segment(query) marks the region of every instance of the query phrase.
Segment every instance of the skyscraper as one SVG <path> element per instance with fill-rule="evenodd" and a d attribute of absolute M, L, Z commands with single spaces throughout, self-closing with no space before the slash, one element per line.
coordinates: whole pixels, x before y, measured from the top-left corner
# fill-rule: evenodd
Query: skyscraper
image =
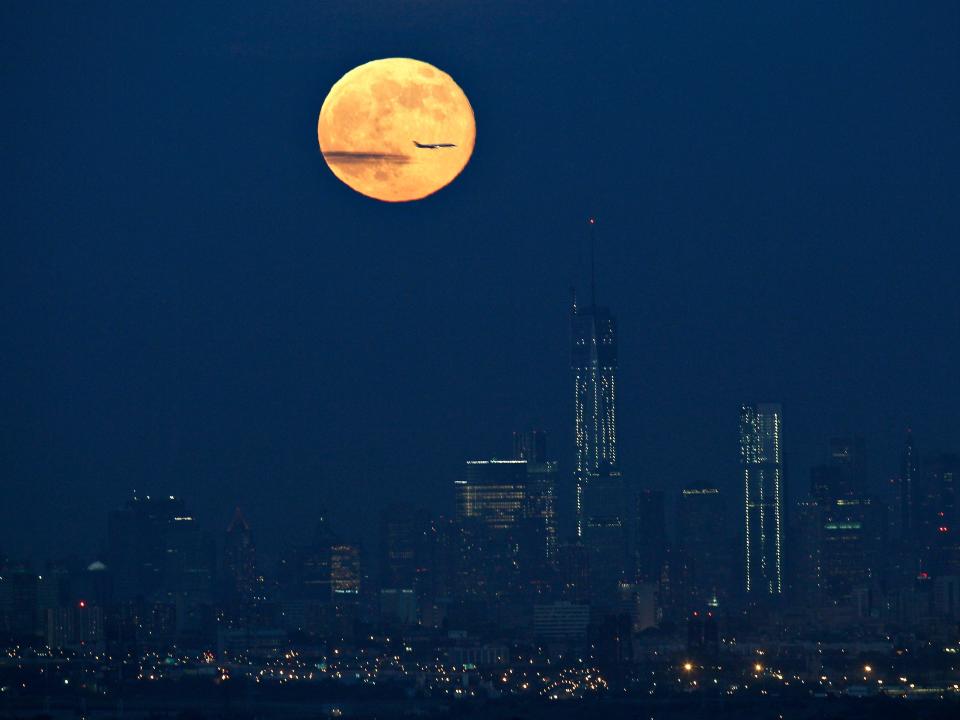
<path fill-rule="evenodd" d="M 134 496 L 120 508 L 110 513 L 108 529 L 108 565 L 114 573 L 117 599 L 125 601 L 140 597 L 149 598 L 161 588 L 167 563 L 166 554 L 167 535 L 176 518 L 187 516 L 183 500 L 172 496 L 151 498 Z"/>
<path fill-rule="evenodd" d="M 908 427 L 902 455 L 901 471 L 898 480 L 898 518 L 900 526 L 900 539 L 908 542 L 915 539 L 915 508 L 916 486 L 920 480 L 919 457 L 913 439 L 912 430 Z"/>
<path fill-rule="evenodd" d="M 637 562 L 637 579 L 643 582 L 659 582 L 666 557 L 666 527 L 664 497 L 663 491 L 645 489 L 638 492 L 636 502 L 636 518 L 635 543 Z"/>
<path fill-rule="evenodd" d="M 527 462 L 523 460 L 484 460 L 467 462 L 465 479 L 455 481 L 457 518 L 461 520 L 478 520 L 491 531 L 513 531 L 518 527 L 523 516 L 527 484 Z"/>
<path fill-rule="evenodd" d="M 582 537 L 586 520 L 584 510 L 585 496 L 592 482 L 602 475 L 606 475 L 617 469 L 616 404 L 617 336 L 615 319 L 608 309 L 591 304 L 588 308 L 579 308 L 574 296 L 571 315 L 572 348 L 571 356 L 574 384 L 575 441 L 576 445 L 574 473 L 576 488 L 577 534 Z"/>
<path fill-rule="evenodd" d="M 836 497 L 861 497 L 868 494 L 866 455 L 866 448 L 864 439 L 856 434 L 831 438 L 830 443 L 831 462 L 837 467 L 841 469 L 841 485 L 837 489 Z"/>
<path fill-rule="evenodd" d="M 682 489 L 677 507 L 677 543 L 680 553 L 681 575 L 679 579 L 683 592 L 682 602 L 691 610 L 700 610 L 709 605 L 716 605 L 725 599 L 733 576 L 731 550 L 724 498 L 719 489 L 708 484 L 694 484 Z"/>
<path fill-rule="evenodd" d="M 780 596 L 783 591 L 783 572 L 782 563 L 785 493 L 782 448 L 782 410 L 780 404 L 765 403 L 741 406 L 740 414 L 740 437 L 741 459 L 744 487 L 745 531 L 745 589 L 749 597 L 756 599 L 766 596 Z"/>
<path fill-rule="evenodd" d="M 249 604 L 253 599 L 257 582 L 256 577 L 256 555 L 252 532 L 249 524 L 238 507 L 226 531 L 223 542 L 223 562 L 224 588 L 229 602 L 241 605 Z"/>
<path fill-rule="evenodd" d="M 544 559 L 552 561 L 556 560 L 557 540 L 557 462 L 547 460 L 546 443 L 546 433 L 541 431 L 514 432 L 514 459 L 527 461 L 527 484 L 524 513 L 530 532 L 530 539 L 543 551 Z"/>
<path fill-rule="evenodd" d="M 541 463 L 546 462 L 546 432 L 539 430 L 530 430 L 528 431 L 518 431 L 513 433 L 513 458 L 516 460 L 525 460 L 529 463 Z"/>
<path fill-rule="evenodd" d="M 591 297 L 589 307 L 579 307 L 574 294 L 571 310 L 571 365 L 574 383 L 575 455 L 574 477 L 576 494 L 576 530 L 590 556 L 591 591 L 595 602 L 604 603 L 615 599 L 618 582 L 628 576 L 628 515 L 630 508 L 625 485 L 618 465 L 616 426 L 616 378 L 618 349 L 616 320 L 607 308 L 596 305 L 593 277 L 593 245 L 591 236 Z M 591 231 L 595 222 L 590 219 Z"/>

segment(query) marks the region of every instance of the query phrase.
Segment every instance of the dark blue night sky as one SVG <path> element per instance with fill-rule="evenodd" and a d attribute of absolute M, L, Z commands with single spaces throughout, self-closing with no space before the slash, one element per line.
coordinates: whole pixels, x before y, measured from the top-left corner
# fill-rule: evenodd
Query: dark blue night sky
<path fill-rule="evenodd" d="M 239 503 L 268 547 L 309 536 L 319 508 L 327 508 L 336 528 L 368 539 L 385 500 L 404 499 L 441 511 L 466 458 L 508 454 L 511 431 L 535 425 L 549 431 L 553 453 L 569 471 L 573 426 L 567 319 L 570 284 L 584 285 L 585 217 L 599 216 L 599 296 L 620 322 L 620 448 L 624 474 L 636 484 L 671 490 L 702 480 L 736 492 L 740 402 L 782 401 L 793 496 L 802 495 L 831 435 L 854 430 L 867 436 L 874 485 L 896 472 L 903 429 L 911 422 L 921 451 L 960 449 L 960 6 L 954 2 L 735 3 L 365 2 L 4 3 L 0 11 L 0 86 L 3 94 L 0 325 L 0 547 L 17 556 L 95 555 L 103 537 L 106 514 L 132 492 L 184 495 L 194 513 L 219 530 Z M 316 118 L 327 90 L 343 73 L 366 60 L 392 56 L 420 58 L 450 72 L 471 99 L 479 127 L 474 159 L 451 186 L 418 204 L 382 204 L 349 191 L 328 171 L 317 148 Z"/>

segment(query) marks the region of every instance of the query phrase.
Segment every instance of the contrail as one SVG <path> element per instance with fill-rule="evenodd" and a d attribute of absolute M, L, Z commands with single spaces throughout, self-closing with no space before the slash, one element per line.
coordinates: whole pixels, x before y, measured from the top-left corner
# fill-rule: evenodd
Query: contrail
<path fill-rule="evenodd" d="M 329 162 L 336 163 L 370 163 L 383 162 L 395 164 L 405 164 L 411 162 L 410 156 L 402 154 L 369 152 L 337 151 L 328 151 L 323 153 L 324 158 Z"/>

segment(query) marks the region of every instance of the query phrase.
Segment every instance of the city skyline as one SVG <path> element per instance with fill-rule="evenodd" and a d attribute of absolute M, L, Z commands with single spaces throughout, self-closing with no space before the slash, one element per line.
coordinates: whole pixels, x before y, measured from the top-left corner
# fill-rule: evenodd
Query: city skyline
<path fill-rule="evenodd" d="M 806 4 L 392 0 L 79 4 L 17 0 L 0 5 L 0 90 L 6 101 L 0 159 L 0 715 L 66 718 L 490 717 L 512 718 L 763 716 L 953 718 L 960 698 L 960 381 L 960 201 L 960 4 L 948 0 Z"/>
<path fill-rule="evenodd" d="M 896 467 L 904 426 L 913 426 L 924 451 L 956 447 L 957 302 L 950 292 L 956 235 L 956 97 L 947 90 L 958 71 L 950 35 L 957 8 L 937 3 L 914 8 L 855 3 L 828 21 L 803 8 L 682 8 L 668 14 L 647 3 L 605 14 L 582 6 L 519 11 L 437 9 L 428 23 L 375 0 L 345 7 L 268 9 L 240 3 L 231 17 L 197 6 L 182 15 L 110 5 L 93 12 L 5 9 L 4 31 L 12 62 L 4 84 L 20 112 L 7 117 L 4 306 L 3 450 L 6 486 L 17 500 L 0 507 L 0 546 L 54 555 L 54 542 L 17 540 L 35 526 L 58 530 L 76 547 L 96 545 L 76 508 L 138 492 L 189 496 L 205 517 L 240 504 L 273 543 L 291 526 L 307 534 L 318 507 L 341 514 L 370 497 L 410 492 L 428 504 L 453 480 L 464 458 L 508 453 L 506 433 L 533 425 L 550 432 L 561 467 L 570 468 L 568 287 L 589 288 L 585 218 L 598 217 L 596 262 L 601 302 L 616 310 L 619 326 L 618 461 L 639 480 L 668 491 L 706 473 L 721 486 L 739 473 L 729 409 L 751 399 L 777 398 L 789 416 L 791 463 L 802 469 L 821 462 L 823 435 L 859 431 L 878 455 L 877 467 Z M 420 203 L 386 206 L 358 196 L 327 173 L 316 146 L 316 112 L 335 79 L 367 59 L 417 55 L 452 73 L 476 108 L 478 150 L 456 183 Z M 110 27 L 151 27 L 136 46 Z M 526 30 L 541 22 L 536 54 L 525 51 Z M 553 57 L 569 57 L 569 73 L 557 73 Z M 366 38 L 363 48 L 342 40 L 353 32 Z M 36 50 L 61 35 L 50 55 Z M 617 80 L 610 67 L 633 68 Z"/>

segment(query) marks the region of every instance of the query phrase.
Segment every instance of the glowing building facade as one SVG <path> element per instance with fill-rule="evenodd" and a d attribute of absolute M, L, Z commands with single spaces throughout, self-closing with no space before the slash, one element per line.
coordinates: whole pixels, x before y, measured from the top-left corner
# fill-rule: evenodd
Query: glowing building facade
<path fill-rule="evenodd" d="M 455 481 L 457 518 L 461 520 L 470 519 L 479 521 L 491 531 L 510 531 L 517 528 L 523 516 L 527 490 L 527 460 L 480 460 L 467 462 L 465 479 Z"/>
<path fill-rule="evenodd" d="M 742 405 L 740 416 L 740 444 L 744 491 L 745 526 L 744 531 L 745 567 L 745 589 L 749 597 L 780 596 L 783 591 L 783 532 L 785 528 L 783 513 L 786 504 L 782 450 L 782 410 L 779 404 Z"/>
<path fill-rule="evenodd" d="M 592 305 L 588 308 L 579 308 L 574 298 L 571 315 L 571 332 L 572 336 L 571 363 L 574 381 L 575 439 L 576 446 L 574 476 L 576 491 L 577 534 L 582 538 L 587 520 L 588 488 L 602 476 L 617 474 L 616 402 L 617 338 L 616 320 L 607 308 Z"/>

